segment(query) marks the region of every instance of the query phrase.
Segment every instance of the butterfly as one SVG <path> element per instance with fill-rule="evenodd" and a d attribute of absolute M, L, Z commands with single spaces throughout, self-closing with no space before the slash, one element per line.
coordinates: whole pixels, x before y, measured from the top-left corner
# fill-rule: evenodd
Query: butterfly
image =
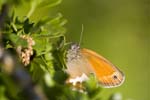
<path fill-rule="evenodd" d="M 100 85 L 105 88 L 111 88 L 120 86 L 124 81 L 125 80 L 125 76 L 122 71 L 121 71 L 116 67 L 109 61 L 107 59 L 93 51 L 85 48 L 81 49 L 78 44 L 72 44 L 70 49 L 67 52 L 67 56 L 66 54 L 67 60 L 66 65 L 67 67 L 65 71 L 66 71 L 70 76 L 67 82 L 72 84 L 75 85 L 78 83 L 81 83 L 89 79 L 90 74 L 94 74 L 94 75 L 99 82 Z"/>

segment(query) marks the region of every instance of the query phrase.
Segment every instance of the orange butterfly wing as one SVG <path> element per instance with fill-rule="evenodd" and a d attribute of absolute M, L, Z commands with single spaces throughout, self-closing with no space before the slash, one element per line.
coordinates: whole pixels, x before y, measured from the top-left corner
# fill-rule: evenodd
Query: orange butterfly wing
<path fill-rule="evenodd" d="M 125 78 L 123 73 L 117 68 L 107 60 L 103 57 L 93 51 L 92 51 L 88 49 L 81 49 L 81 53 L 86 57 L 88 61 L 91 65 L 94 72 L 94 73 L 102 86 L 110 88 L 111 87 L 116 87 L 122 84 L 124 80 L 124 78 Z"/>

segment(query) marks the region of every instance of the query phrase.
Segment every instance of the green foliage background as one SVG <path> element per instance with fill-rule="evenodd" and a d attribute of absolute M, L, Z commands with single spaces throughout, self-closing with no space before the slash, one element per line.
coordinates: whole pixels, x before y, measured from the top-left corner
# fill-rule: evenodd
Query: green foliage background
<path fill-rule="evenodd" d="M 54 100 L 100 100 L 98 99 L 105 100 L 116 100 L 110 97 L 113 93 L 121 93 L 123 100 L 149 100 L 150 98 L 148 95 L 149 91 L 149 86 L 150 82 L 148 77 L 150 61 L 150 53 L 149 55 L 150 47 L 149 45 L 150 41 L 150 9 L 149 0 L 108 0 L 110 1 L 102 0 L 36 0 L 1 0 L 0 5 L 6 3 L 10 3 L 11 5 L 9 13 L 10 18 L 7 22 L 6 30 L 1 31 L 7 34 L 4 35 L 11 37 L 7 39 L 10 40 L 16 45 L 22 45 L 26 47 L 26 41 L 16 42 L 20 39 L 19 34 L 28 34 L 33 37 L 36 43 L 33 50 L 36 50 L 36 55 L 31 64 L 25 68 L 30 74 L 34 82 L 42 87 L 44 92 L 49 99 Z M 63 50 L 59 49 L 61 43 L 63 43 L 63 35 L 67 36 L 67 41 L 73 41 L 78 42 L 80 37 L 82 23 L 84 26 L 84 32 L 81 47 L 93 49 L 102 55 L 107 58 L 121 69 L 122 69 L 126 76 L 125 83 L 121 86 L 117 88 L 110 89 L 106 89 L 96 88 L 95 80 L 91 79 L 90 81 L 86 83 L 87 94 L 80 93 L 76 91 L 72 91 L 69 87 L 63 84 L 67 76 L 61 69 L 65 68 L 64 61 Z M 18 100 L 23 99 L 21 95 L 20 98 L 17 93 L 21 91 L 21 89 L 16 87 L 8 76 L 2 73 L 0 75 L 0 100 L 10 100 L 14 99 Z M 10 45 L 6 45 L 7 49 L 12 47 Z M 63 27 L 66 23 L 66 28 Z"/>

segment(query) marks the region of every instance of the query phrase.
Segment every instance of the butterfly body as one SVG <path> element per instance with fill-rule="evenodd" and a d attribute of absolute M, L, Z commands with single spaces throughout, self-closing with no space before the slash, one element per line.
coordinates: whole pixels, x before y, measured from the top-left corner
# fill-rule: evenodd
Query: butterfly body
<path fill-rule="evenodd" d="M 125 78 L 123 73 L 116 67 L 106 59 L 100 55 L 93 51 L 88 49 L 80 49 L 80 48 L 77 44 L 73 44 L 69 50 L 68 49 L 67 56 L 67 67 L 66 71 L 70 76 L 68 82 L 75 84 L 78 82 L 82 82 L 88 80 L 88 76 L 91 74 L 94 74 L 98 80 L 101 86 L 108 88 L 120 86 L 123 82 Z"/>

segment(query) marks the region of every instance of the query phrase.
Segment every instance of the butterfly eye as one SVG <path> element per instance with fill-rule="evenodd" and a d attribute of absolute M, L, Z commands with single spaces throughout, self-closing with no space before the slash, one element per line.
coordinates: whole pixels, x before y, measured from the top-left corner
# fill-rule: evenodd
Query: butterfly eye
<path fill-rule="evenodd" d="M 71 49 L 74 50 L 78 50 L 80 48 L 78 44 L 73 44 L 72 46 L 71 44 Z"/>

